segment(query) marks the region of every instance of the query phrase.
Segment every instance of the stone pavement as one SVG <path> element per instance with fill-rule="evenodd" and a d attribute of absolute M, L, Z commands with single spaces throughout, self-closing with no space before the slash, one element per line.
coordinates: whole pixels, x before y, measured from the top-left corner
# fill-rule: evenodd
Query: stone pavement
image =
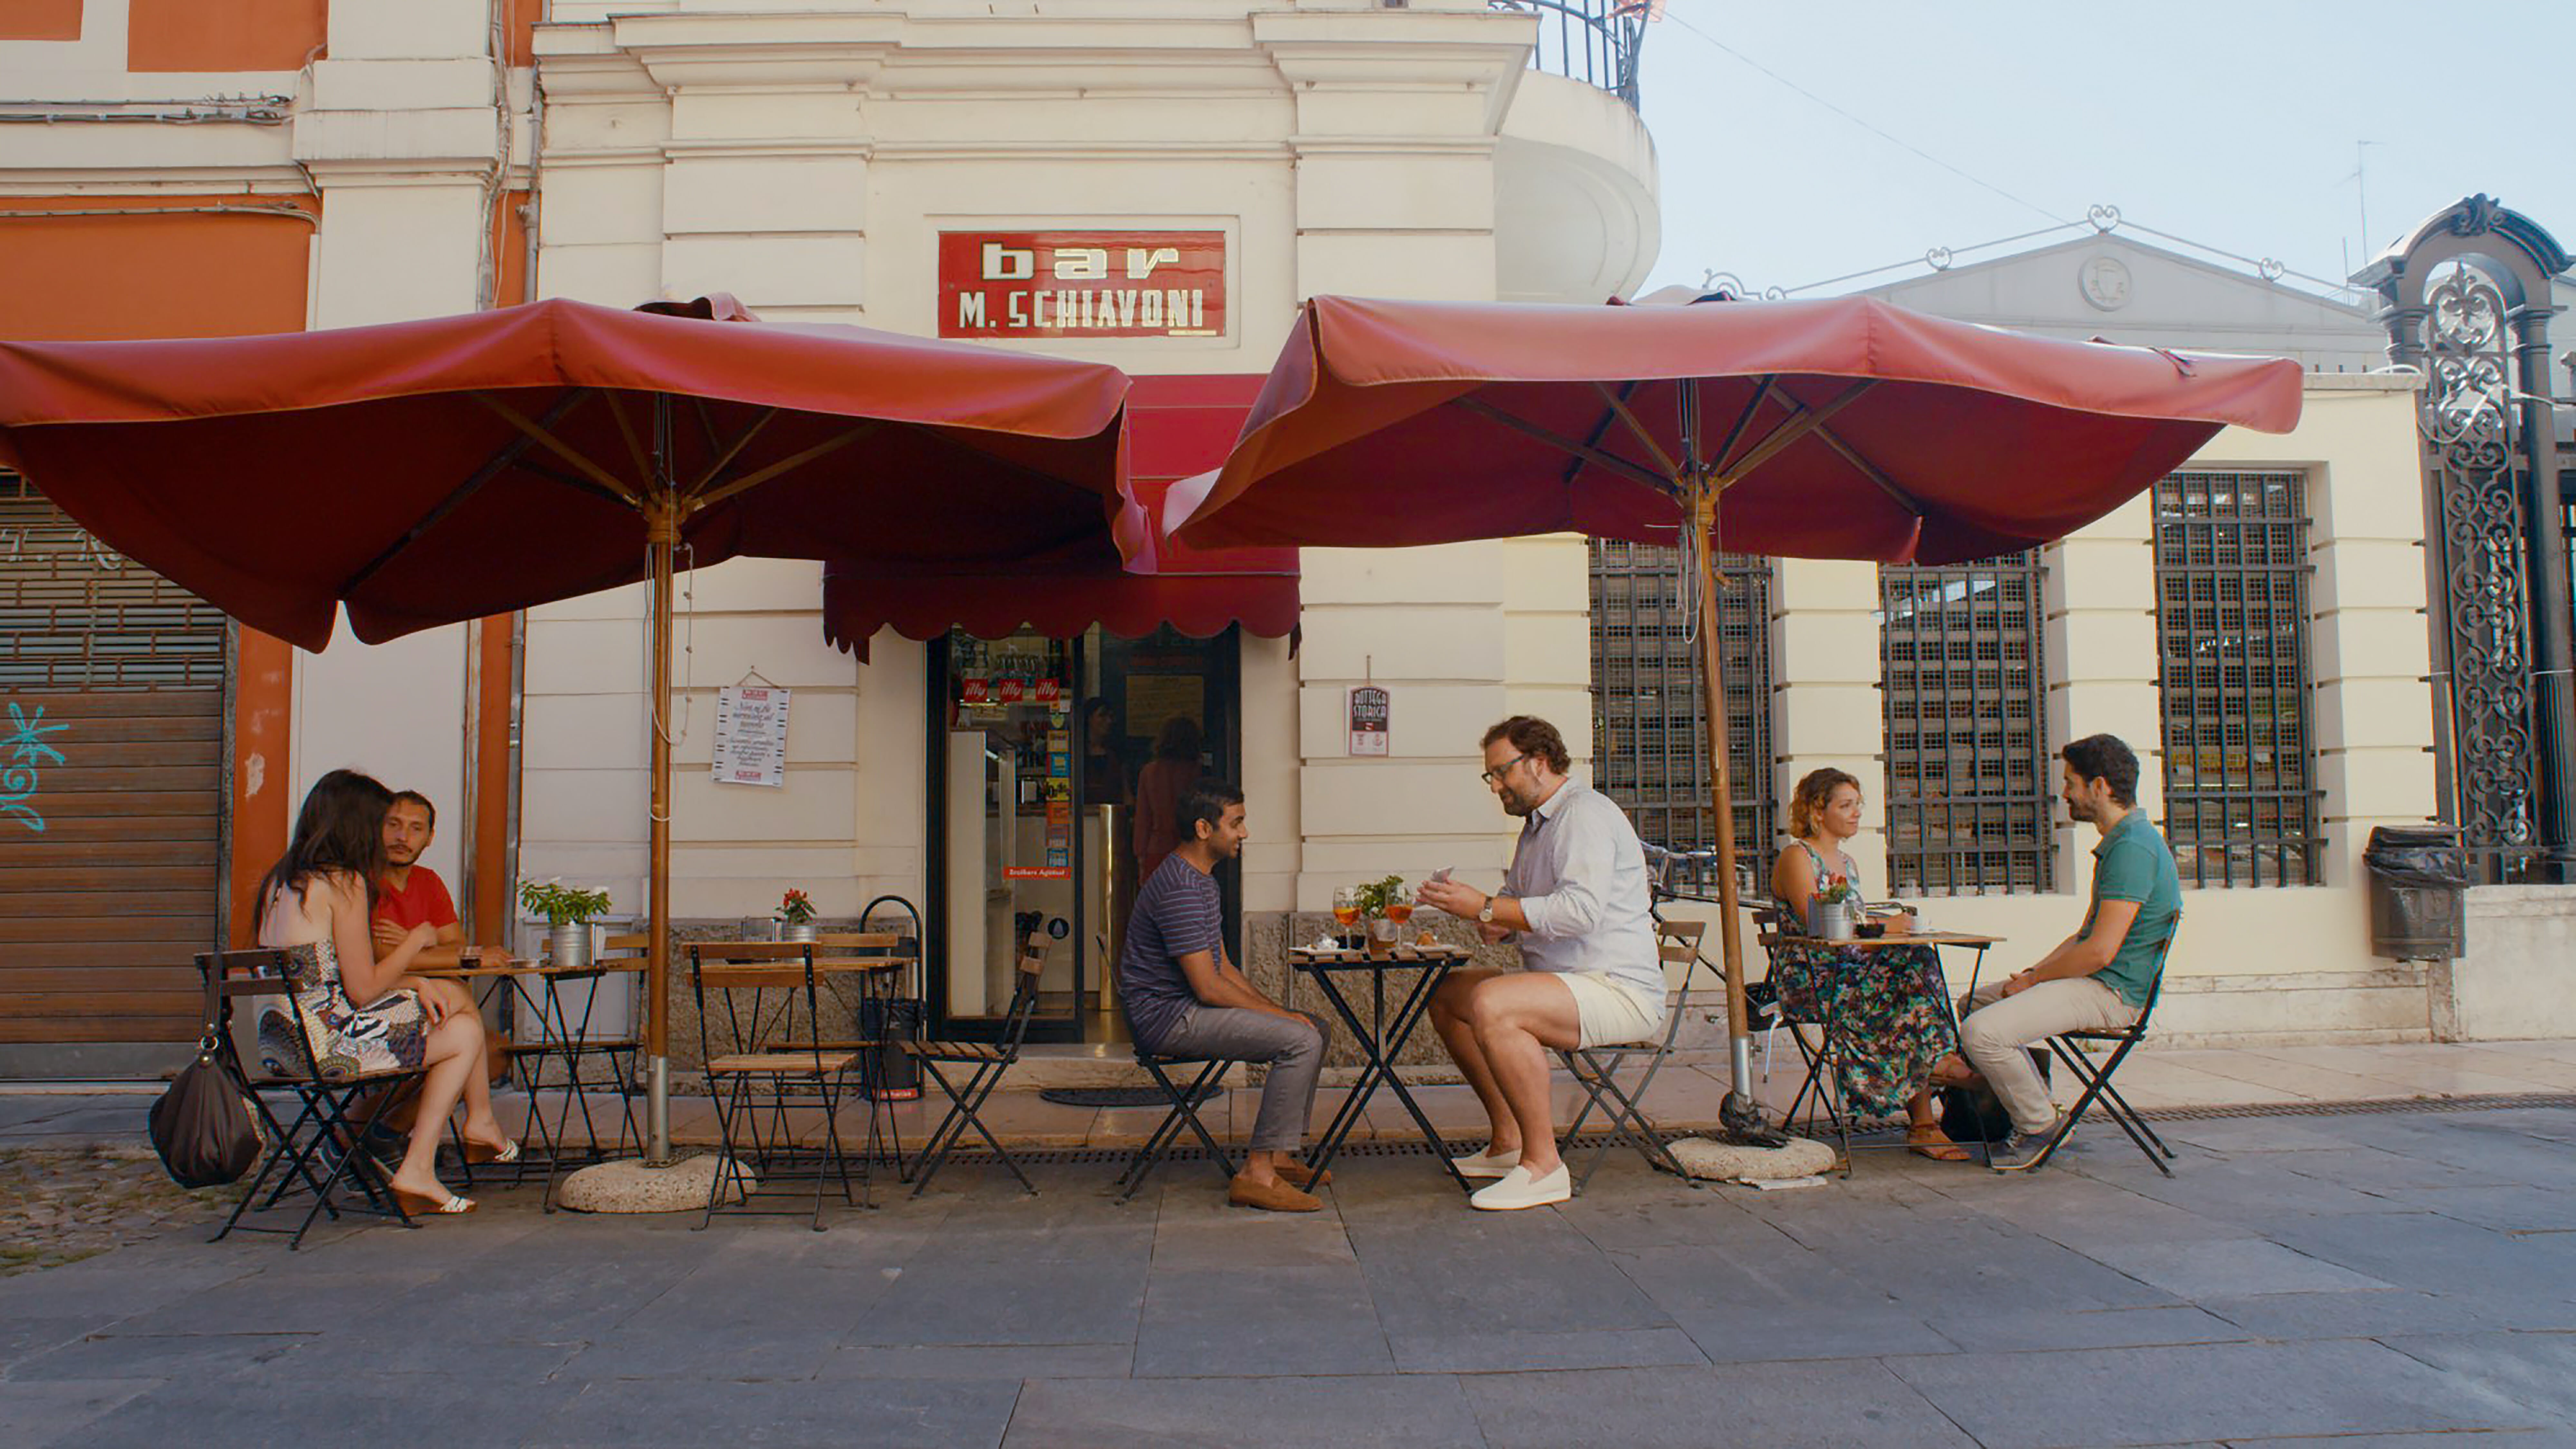
<path fill-rule="evenodd" d="M 0 1443 L 16 1446 L 349 1444 L 530 1445 L 1611 1445 L 2028 1446 L 2133 1444 L 2572 1445 L 2576 1435 L 2576 1108 L 2526 1108 L 2172 1121 L 2178 1175 L 2162 1179 L 2117 1133 L 2096 1126 L 2045 1172 L 2015 1177 L 1867 1152 L 1850 1180 L 1803 1190 L 1691 1189 L 1620 1159 L 1565 1208 L 1475 1215 L 1421 1157 L 1352 1157 L 1313 1217 L 1230 1211 L 1205 1164 L 1175 1163 L 1131 1205 L 1110 1200 L 1106 1160 L 1042 1165 L 1033 1200 L 993 1168 L 955 1166 L 925 1198 L 837 1212 L 822 1235 L 789 1221 L 542 1217 L 523 1188 L 463 1221 L 324 1229 L 306 1250 L 181 1232 L 0 1282 Z"/>

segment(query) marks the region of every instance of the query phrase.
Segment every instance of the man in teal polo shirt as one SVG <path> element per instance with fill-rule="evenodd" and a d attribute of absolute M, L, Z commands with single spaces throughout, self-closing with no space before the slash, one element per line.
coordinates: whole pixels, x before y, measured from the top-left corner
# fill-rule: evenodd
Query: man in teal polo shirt
<path fill-rule="evenodd" d="M 2080 929 L 2036 964 L 2001 982 L 1984 985 L 1962 1003 L 1961 1052 L 2010 1113 L 2015 1135 L 1996 1150 L 1992 1165 L 2001 1171 L 2033 1167 L 2059 1126 L 2059 1116 L 2025 1046 L 2066 1031 L 2118 1029 L 2134 1024 L 2149 999 L 2162 965 L 2160 948 L 2180 911 L 2179 880 L 2171 849 L 2134 800 L 2139 764 L 2132 750 L 2114 735 L 2098 734 L 2070 743 L 2063 751 L 2063 796 L 2073 820 L 2093 822 L 2098 830 L 2090 908 Z"/>

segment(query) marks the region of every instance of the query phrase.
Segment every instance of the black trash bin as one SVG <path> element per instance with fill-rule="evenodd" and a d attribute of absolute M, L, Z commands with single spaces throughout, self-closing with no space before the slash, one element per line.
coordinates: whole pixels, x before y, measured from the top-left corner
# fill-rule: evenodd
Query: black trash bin
<path fill-rule="evenodd" d="M 2465 954 L 2464 894 L 2469 880 L 2457 830 L 2449 827 L 2382 827 L 2374 828 L 2363 857 L 2369 876 L 2370 923 L 2374 955 L 2396 959 L 2456 959 Z"/>

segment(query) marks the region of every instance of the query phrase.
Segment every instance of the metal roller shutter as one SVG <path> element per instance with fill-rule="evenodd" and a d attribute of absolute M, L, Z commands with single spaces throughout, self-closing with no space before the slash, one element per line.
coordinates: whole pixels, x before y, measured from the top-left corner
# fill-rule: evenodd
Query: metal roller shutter
<path fill-rule="evenodd" d="M 168 1067 L 166 1044 L 192 1039 L 198 1027 L 194 952 L 218 945 L 228 622 L 211 606 L 102 547 L 19 477 L 0 473 L 0 817 L 0 1075 L 125 1075 Z"/>

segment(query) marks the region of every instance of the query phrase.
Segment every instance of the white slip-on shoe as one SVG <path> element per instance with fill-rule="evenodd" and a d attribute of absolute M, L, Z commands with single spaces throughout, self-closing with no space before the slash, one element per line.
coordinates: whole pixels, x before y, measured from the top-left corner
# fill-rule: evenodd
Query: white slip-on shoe
<path fill-rule="evenodd" d="M 1519 1163 L 1520 1152 L 1516 1149 L 1498 1154 L 1485 1152 L 1452 1158 L 1453 1165 L 1462 1176 L 1471 1180 L 1489 1180 L 1502 1178 Z"/>
<path fill-rule="evenodd" d="M 1538 1207 L 1569 1201 L 1572 1195 L 1570 1171 L 1561 1161 L 1559 1166 L 1544 1177 L 1533 1179 L 1526 1167 L 1516 1165 L 1499 1181 L 1470 1195 L 1470 1205 L 1480 1210 L 1503 1211 Z"/>

